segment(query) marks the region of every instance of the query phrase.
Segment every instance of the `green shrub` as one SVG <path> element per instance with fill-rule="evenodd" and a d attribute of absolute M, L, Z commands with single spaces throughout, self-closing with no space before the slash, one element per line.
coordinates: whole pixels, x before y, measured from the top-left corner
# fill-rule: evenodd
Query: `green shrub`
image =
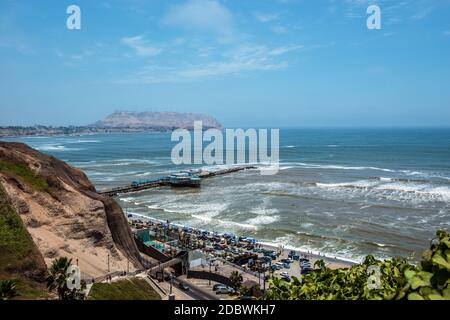
<path fill-rule="evenodd" d="M 315 270 L 302 278 L 302 281 L 294 277 L 292 283 L 288 283 L 278 278 L 271 278 L 270 283 L 271 287 L 265 295 L 263 299 L 274 300 L 391 300 L 407 299 L 434 300 L 450 299 L 450 235 L 443 231 L 437 231 L 437 237 L 430 249 L 426 251 L 419 266 L 412 265 L 405 259 L 396 259 L 381 261 L 376 259 L 372 256 L 367 256 L 363 263 L 355 265 L 348 269 L 339 269 L 333 270 L 326 268 Z M 376 288 L 369 285 L 374 275 L 370 272 L 374 268 L 379 270 L 379 282 Z"/>
<path fill-rule="evenodd" d="M 25 165 L 6 160 L 0 160 L 0 171 L 10 173 L 12 174 L 23 182 L 27 184 L 35 190 L 38 191 L 48 191 L 49 187 L 45 179 L 37 175 Z"/>
<path fill-rule="evenodd" d="M 9 204 L 2 186 L 0 184 L 0 280 L 12 280 L 16 283 L 17 295 L 12 299 L 39 299 L 48 297 L 46 291 L 38 284 L 34 281 L 26 277 L 22 276 L 25 270 L 34 270 L 34 260 L 39 253 L 36 248 L 30 235 L 27 231 L 20 218 Z"/>

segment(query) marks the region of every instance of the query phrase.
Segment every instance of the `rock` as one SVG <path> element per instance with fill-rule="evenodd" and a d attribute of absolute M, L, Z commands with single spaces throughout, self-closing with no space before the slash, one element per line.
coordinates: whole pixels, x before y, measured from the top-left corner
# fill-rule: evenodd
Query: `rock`
<path fill-rule="evenodd" d="M 33 217 L 31 218 L 27 221 L 25 225 L 26 225 L 27 228 L 37 228 L 41 226 L 42 224 L 37 220 Z"/>
<path fill-rule="evenodd" d="M 55 258 L 59 255 L 59 251 L 55 249 L 48 249 L 48 250 L 44 252 L 44 257 L 49 258 Z"/>

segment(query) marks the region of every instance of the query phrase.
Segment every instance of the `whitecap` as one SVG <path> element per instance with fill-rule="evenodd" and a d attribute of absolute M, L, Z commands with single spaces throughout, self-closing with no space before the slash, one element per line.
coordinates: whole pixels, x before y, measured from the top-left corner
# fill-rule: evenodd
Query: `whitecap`
<path fill-rule="evenodd" d="M 250 212 L 259 215 L 268 215 L 275 214 L 279 212 L 279 210 L 275 208 L 265 208 L 259 207 L 251 210 Z"/>
<path fill-rule="evenodd" d="M 35 149 L 39 150 L 40 151 L 60 151 L 58 152 L 67 151 L 79 151 L 84 149 L 76 148 L 69 148 L 59 144 L 46 144 L 48 145 L 44 145 L 35 147 Z"/>
<path fill-rule="evenodd" d="M 259 215 L 259 216 L 252 218 L 248 219 L 246 222 L 246 224 L 258 226 L 259 225 L 264 225 L 271 224 L 280 220 L 280 216 L 278 215 L 273 216 Z"/>
<path fill-rule="evenodd" d="M 126 197 L 124 198 L 120 198 L 120 200 L 128 203 L 131 202 L 135 202 L 133 201 L 137 199 L 133 197 Z"/>

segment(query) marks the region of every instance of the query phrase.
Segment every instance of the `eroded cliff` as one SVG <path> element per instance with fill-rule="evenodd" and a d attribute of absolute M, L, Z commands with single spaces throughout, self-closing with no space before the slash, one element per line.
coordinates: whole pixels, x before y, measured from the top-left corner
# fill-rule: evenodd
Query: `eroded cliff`
<path fill-rule="evenodd" d="M 47 265 L 55 258 L 59 256 L 66 256 L 78 262 L 82 272 L 87 277 L 96 277 L 108 273 L 108 261 L 110 271 L 126 271 L 129 259 L 130 270 L 142 267 L 140 255 L 132 237 L 131 231 L 122 210 L 114 199 L 98 194 L 94 187 L 83 172 L 53 157 L 41 153 L 21 143 L 0 142 L 0 182 L 14 209 L 22 220 L 37 247 L 42 254 Z"/>

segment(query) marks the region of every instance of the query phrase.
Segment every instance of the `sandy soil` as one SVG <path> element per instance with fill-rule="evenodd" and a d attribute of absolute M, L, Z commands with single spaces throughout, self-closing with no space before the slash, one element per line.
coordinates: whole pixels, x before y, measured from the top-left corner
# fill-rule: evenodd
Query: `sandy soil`
<path fill-rule="evenodd" d="M 67 191 L 73 195 L 62 204 L 48 195 L 40 193 L 31 193 L 25 192 L 4 181 L 2 182 L 27 229 L 44 258 L 48 267 L 55 258 L 63 256 L 73 259 L 74 264 L 78 262 L 84 279 L 102 276 L 108 273 L 108 257 L 109 255 L 110 271 L 126 271 L 128 266 L 127 260 L 121 252 L 116 249 L 110 233 L 105 222 L 102 203 L 82 195 L 66 185 Z M 94 230 L 102 234 L 102 239 L 98 242 L 89 234 Z M 130 272 L 136 270 L 130 262 L 129 267 Z"/>

